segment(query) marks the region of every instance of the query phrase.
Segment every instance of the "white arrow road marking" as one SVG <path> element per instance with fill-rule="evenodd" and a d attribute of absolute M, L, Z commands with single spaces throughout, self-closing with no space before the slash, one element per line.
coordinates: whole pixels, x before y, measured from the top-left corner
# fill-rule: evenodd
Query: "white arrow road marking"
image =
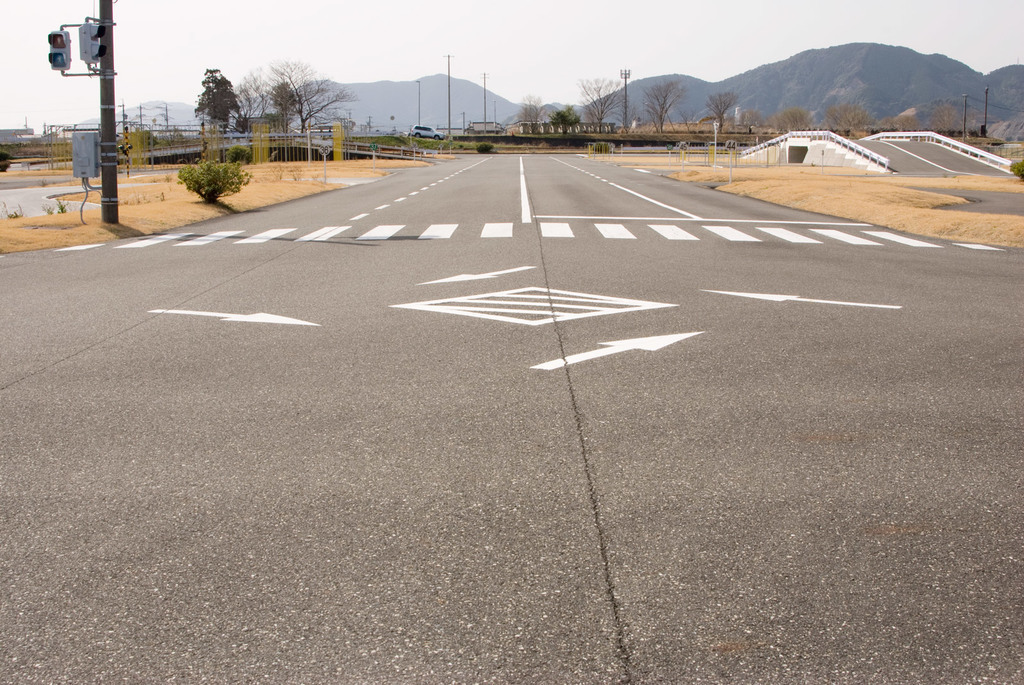
<path fill-rule="evenodd" d="M 249 315 L 183 310 L 167 310 L 159 309 L 149 311 L 149 313 L 160 314 L 173 314 L 214 317 L 224 321 L 237 322 L 266 323 L 293 325 L 320 326 L 318 324 L 276 315 L 264 313 L 249 314 Z"/>
<path fill-rule="evenodd" d="M 465 281 L 480 280 L 496 278 L 503 275 L 537 268 L 532 266 L 524 266 L 495 272 L 480 274 L 463 274 L 455 276 L 419 284 L 420 285 L 447 283 Z"/>
<path fill-rule="evenodd" d="M 587 352 L 573 355 L 531 367 L 532 369 L 553 370 L 575 363 L 632 350 L 638 350 L 655 351 L 682 340 L 699 335 L 704 332 L 667 335 L 599 343 L 603 347 Z"/>
<path fill-rule="evenodd" d="M 839 301 L 805 298 L 798 296 L 786 295 L 751 293 L 710 290 L 703 290 L 705 292 L 729 295 L 778 302 L 792 301 L 799 302 L 826 304 L 887 309 L 902 309 L 902 306 L 892 305 L 862 303 Z"/>

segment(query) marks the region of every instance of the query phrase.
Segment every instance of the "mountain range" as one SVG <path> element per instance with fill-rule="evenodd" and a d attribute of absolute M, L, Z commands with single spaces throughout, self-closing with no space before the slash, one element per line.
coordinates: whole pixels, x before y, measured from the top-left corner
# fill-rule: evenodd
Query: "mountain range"
<path fill-rule="evenodd" d="M 829 106 L 844 103 L 860 104 L 876 119 L 914 113 L 926 129 L 932 112 L 939 104 L 952 104 L 962 111 L 965 93 L 972 129 L 981 125 L 987 87 L 989 134 L 1008 140 L 1024 140 L 1024 66 L 1017 64 L 983 74 L 958 61 L 941 54 L 925 55 L 907 48 L 870 43 L 856 43 L 802 52 L 785 60 L 762 66 L 715 83 L 678 73 L 635 80 L 628 85 L 630 102 L 641 103 L 645 89 L 662 81 L 677 80 L 686 90 L 671 118 L 693 120 L 706 115 L 705 102 L 710 94 L 730 91 L 738 95 L 737 105 L 744 110 L 757 110 L 766 117 L 791 106 L 805 108 L 820 122 Z M 446 129 L 449 115 L 448 76 L 438 73 L 408 82 L 341 83 L 357 98 L 342 109 L 359 125 L 382 131 L 403 131 L 418 123 Z M 457 129 L 470 122 L 488 120 L 506 123 L 517 119 L 520 105 L 465 79 L 451 78 L 451 126 Z M 144 119 L 181 125 L 194 122 L 194 106 L 181 103 L 144 103 Z M 610 120 L 620 123 L 621 110 L 614 107 Z M 137 120 L 138 106 L 127 109 L 129 119 Z M 563 103 L 549 103 L 549 107 L 561 108 Z"/>

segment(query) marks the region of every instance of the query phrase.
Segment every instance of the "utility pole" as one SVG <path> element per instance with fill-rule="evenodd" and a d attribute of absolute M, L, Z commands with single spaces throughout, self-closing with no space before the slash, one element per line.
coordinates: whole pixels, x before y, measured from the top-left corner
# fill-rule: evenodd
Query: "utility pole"
<path fill-rule="evenodd" d="M 622 69 L 620 72 L 620 76 L 624 81 L 624 94 L 623 117 L 623 121 L 622 125 L 624 130 L 628 128 L 628 81 L 631 75 L 631 71 L 628 69 Z"/>
<path fill-rule="evenodd" d="M 101 141 L 100 145 L 101 169 L 101 219 L 106 224 L 119 224 L 117 176 L 118 163 L 116 117 L 113 23 L 112 0 L 100 0 L 100 24 L 105 30 L 100 42 L 107 47 L 100 59 L 100 107 Z"/>

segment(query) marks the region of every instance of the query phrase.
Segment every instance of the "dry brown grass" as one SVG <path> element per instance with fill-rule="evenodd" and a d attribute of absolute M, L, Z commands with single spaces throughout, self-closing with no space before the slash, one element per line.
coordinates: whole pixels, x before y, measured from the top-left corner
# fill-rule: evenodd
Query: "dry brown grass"
<path fill-rule="evenodd" d="M 968 200 L 916 188 L 947 189 L 957 191 L 992 191 L 1018 194 L 1024 208 L 1024 183 L 1013 177 L 960 176 L 947 178 L 919 178 L 877 175 L 851 170 L 829 169 L 824 176 L 820 170 L 795 167 L 755 168 L 739 168 L 733 169 L 733 182 L 729 183 L 729 169 L 690 168 L 670 175 L 677 180 L 701 183 L 725 183 L 720 190 L 777 204 L 867 223 L 915 234 L 961 241 L 1024 248 L 1024 216 L 963 212 L 938 208 L 967 204 Z"/>
<path fill-rule="evenodd" d="M 0 219 L 0 253 L 66 247 L 103 242 L 119 238 L 145 235 L 184 226 L 208 219 L 258 208 L 344 186 L 323 183 L 323 162 L 310 164 L 302 163 L 280 163 L 246 167 L 255 178 L 240 193 L 226 197 L 219 204 L 206 204 L 177 183 L 177 173 L 171 170 L 150 175 L 119 179 L 119 225 L 102 224 L 99 209 L 84 212 L 86 225 L 81 224 L 77 209 L 85 194 L 63 198 L 71 202 L 68 213 L 13 219 Z M 371 161 L 328 162 L 327 178 L 357 178 L 388 175 L 390 169 L 426 166 L 425 162 L 394 160 L 377 160 L 375 172 Z M 49 179 L 54 172 L 15 172 L 18 177 Z M 93 192 L 89 199 L 95 202 L 99 194 Z"/>

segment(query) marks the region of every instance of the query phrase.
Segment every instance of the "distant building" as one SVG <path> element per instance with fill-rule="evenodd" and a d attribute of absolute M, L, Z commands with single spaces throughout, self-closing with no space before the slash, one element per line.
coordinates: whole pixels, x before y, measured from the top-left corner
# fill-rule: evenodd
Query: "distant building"
<path fill-rule="evenodd" d="M 0 144 L 7 143 L 15 143 L 20 142 L 28 138 L 34 137 L 34 130 L 30 128 L 26 127 L 21 129 L 0 129 Z"/>

